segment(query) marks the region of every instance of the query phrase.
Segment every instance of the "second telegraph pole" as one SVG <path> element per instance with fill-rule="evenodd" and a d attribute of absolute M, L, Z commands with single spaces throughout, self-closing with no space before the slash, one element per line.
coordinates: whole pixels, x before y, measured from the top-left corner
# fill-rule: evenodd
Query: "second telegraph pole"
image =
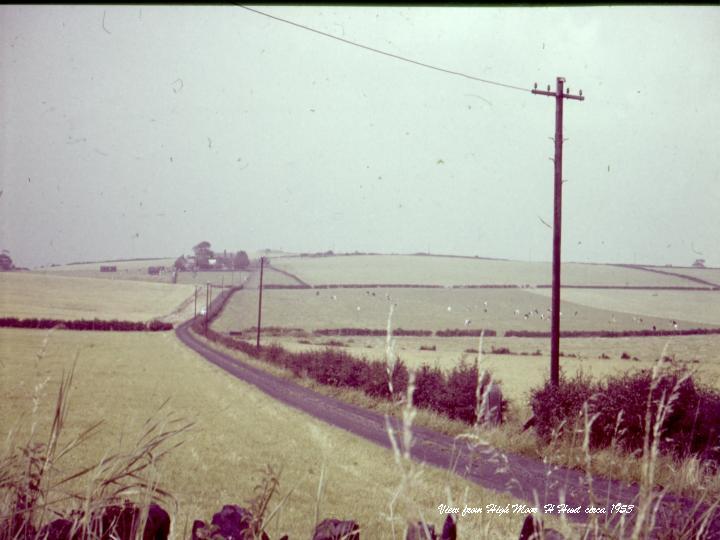
<path fill-rule="evenodd" d="M 256 341 L 256 348 L 260 347 L 261 320 L 262 306 L 263 279 L 264 257 L 260 257 L 260 277 L 259 288 L 258 311 L 257 332 Z"/>
<path fill-rule="evenodd" d="M 556 84 L 556 92 L 551 92 L 549 85 L 547 91 L 537 90 L 537 83 L 531 93 L 554 97 L 556 104 L 555 126 L 554 189 L 553 249 L 551 320 L 551 383 L 557 387 L 559 382 L 560 305 L 561 265 L 562 186 L 563 117 L 563 99 L 585 100 L 581 92 L 577 95 L 572 95 L 564 89 L 565 78 L 557 77 Z"/>

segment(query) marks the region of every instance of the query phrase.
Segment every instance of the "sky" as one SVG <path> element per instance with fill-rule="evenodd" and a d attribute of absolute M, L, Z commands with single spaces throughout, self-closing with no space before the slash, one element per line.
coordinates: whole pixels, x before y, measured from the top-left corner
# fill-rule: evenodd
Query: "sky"
<path fill-rule="evenodd" d="M 535 82 L 542 89 L 562 75 L 573 95 L 582 89 L 585 101 L 564 100 L 563 261 L 689 265 L 701 257 L 710 267 L 720 264 L 720 6 L 683 7 L 426 8 L 261 6 L 258 10 L 361 44 L 438 67 L 521 88 L 489 84 L 395 59 L 233 6 L 1 6 L 0 15 L 0 243 L 18 266 L 128 258 L 180 256 L 205 239 L 216 249 L 406 253 L 423 252 L 548 261 L 552 253 L 553 169 L 555 99 L 528 92 Z"/>

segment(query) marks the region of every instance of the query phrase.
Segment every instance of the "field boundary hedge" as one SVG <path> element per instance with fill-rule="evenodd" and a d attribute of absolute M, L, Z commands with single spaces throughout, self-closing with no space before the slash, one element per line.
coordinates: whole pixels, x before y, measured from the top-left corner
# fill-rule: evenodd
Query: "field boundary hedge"
<path fill-rule="evenodd" d="M 195 324 L 192 328 L 195 332 L 218 344 L 243 353 L 253 358 L 289 370 L 295 377 L 308 377 L 323 385 L 357 389 L 372 397 L 389 401 L 397 400 L 406 394 L 409 375 L 407 366 L 398 358 L 392 369 L 383 361 L 358 358 L 346 352 L 328 347 L 319 351 L 292 352 L 277 345 L 257 347 L 251 343 L 224 335 L 211 329 L 205 330 L 203 324 Z M 476 365 L 462 363 L 447 374 L 438 367 L 431 367 L 426 364 L 416 370 L 415 389 L 412 400 L 416 407 L 432 410 L 444 416 L 471 424 L 475 423 L 477 410 L 476 393 L 479 378 Z M 503 399 L 502 410 L 506 410 L 507 402 Z M 393 395 L 387 381 L 392 380 Z"/>
<path fill-rule="evenodd" d="M 709 286 L 713 288 L 718 288 L 720 285 L 694 276 L 671 271 L 637 265 L 623 264 L 619 264 L 615 266 L 651 272 L 663 275 L 667 275 L 684 279 Z"/>
<path fill-rule="evenodd" d="M 435 332 L 435 336 L 440 337 L 480 337 L 482 334 L 486 337 L 492 337 L 497 335 L 496 331 L 492 329 L 447 329 L 443 330 L 439 330 Z"/>
<path fill-rule="evenodd" d="M 110 320 L 94 319 L 90 320 L 82 319 L 67 320 L 43 318 L 39 319 L 35 318 L 22 319 L 15 317 L 5 317 L 0 319 L 0 327 L 13 328 L 48 329 L 57 327 L 61 329 L 83 331 L 114 331 L 118 332 L 129 331 L 167 331 L 173 329 L 173 324 L 156 320 L 145 322 L 118 320 L 114 319 Z"/>
<path fill-rule="evenodd" d="M 311 334 L 318 336 L 369 337 L 385 337 L 387 329 L 357 328 L 321 328 L 310 331 L 295 327 L 266 326 L 261 328 L 261 334 L 277 336 L 289 335 L 300 336 L 307 336 Z M 478 337 L 482 334 L 487 337 L 492 337 L 498 335 L 494 329 L 448 329 L 435 331 L 422 329 L 408 329 L 398 328 L 393 330 L 393 336 L 416 337 Z M 257 327 L 251 327 L 242 330 L 239 334 L 236 331 L 235 335 L 241 335 L 244 331 L 249 334 L 257 332 Z"/>
<path fill-rule="evenodd" d="M 446 287 L 442 285 L 432 284 L 384 284 L 382 283 L 370 284 L 338 283 L 336 284 L 317 284 L 312 287 L 316 289 L 340 289 L 345 288 L 349 289 L 364 288 L 412 288 L 435 289 L 441 289 Z"/>
<path fill-rule="evenodd" d="M 528 285 L 508 284 L 462 284 L 460 285 L 453 285 L 452 288 L 457 289 L 498 289 L 521 288 L 528 288 Z"/>
<path fill-rule="evenodd" d="M 720 290 L 720 287 L 712 287 L 670 286 L 643 286 L 639 285 L 635 286 L 629 285 L 570 285 L 562 284 L 562 288 L 571 289 L 595 289 L 638 290 L 651 290 L 655 291 L 660 290 L 702 291 L 715 291 Z M 552 284 L 541 284 L 536 286 L 537 288 L 542 289 L 552 288 Z"/>
<path fill-rule="evenodd" d="M 247 341 L 222 334 L 209 328 L 210 323 L 222 310 L 231 294 L 243 287 L 236 287 L 222 293 L 212 301 L 208 312 L 207 325 L 205 318 L 196 318 L 190 328 L 199 335 L 231 349 L 239 351 L 253 358 L 287 369 L 297 377 L 308 377 L 324 385 L 357 389 L 372 397 L 394 402 L 406 394 L 410 372 L 399 357 L 391 368 L 386 362 L 355 357 L 346 352 L 328 347 L 320 351 L 291 352 L 278 345 L 262 346 L 258 347 Z M 476 422 L 478 373 L 478 367 L 462 362 L 447 374 L 438 367 L 423 366 L 416 371 L 415 388 L 413 399 L 415 406 L 432 410 L 449 418 L 472 424 Z M 507 403 L 504 399 L 501 404 L 502 411 L 506 409 Z M 392 386 L 387 383 L 392 380 Z"/>
<path fill-rule="evenodd" d="M 266 268 L 270 269 L 294 280 L 303 288 L 309 288 L 312 286 L 298 277 L 298 276 L 287 271 L 273 266 L 271 265 L 270 261 L 267 261 Z"/>
<path fill-rule="evenodd" d="M 303 282 L 296 284 L 264 284 L 262 289 L 376 289 L 380 288 L 387 289 L 397 288 L 418 289 L 523 289 L 531 288 L 546 289 L 552 288 L 552 284 L 540 284 L 533 286 L 526 284 L 457 284 L 453 285 L 425 284 L 382 283 L 368 284 L 339 283 L 331 284 L 321 284 L 311 285 Z M 657 286 L 605 285 L 568 285 L 562 284 L 562 288 L 573 289 L 631 290 L 651 290 L 655 291 L 663 290 L 698 291 L 720 291 L 720 287 L 714 286 L 701 287 L 683 286 Z M 281 272 L 276 267 L 271 269 Z"/>
<path fill-rule="evenodd" d="M 509 284 L 458 284 L 454 285 L 424 284 L 390 283 L 359 284 L 349 283 L 314 284 L 313 285 L 305 284 L 270 284 L 262 286 L 265 289 L 358 289 L 397 288 L 428 289 L 494 289 L 527 288 L 527 285 Z"/>
<path fill-rule="evenodd" d="M 677 330 L 637 330 L 617 331 L 599 330 L 601 331 L 579 330 L 568 330 L 560 332 L 560 337 L 565 338 L 598 338 L 643 337 L 668 336 L 705 335 L 720 334 L 720 328 L 693 328 L 695 329 Z M 513 330 L 509 330 L 504 333 L 504 337 L 535 338 L 546 338 L 551 336 L 551 332 L 545 331 Z"/>
<path fill-rule="evenodd" d="M 312 331 L 315 335 L 330 336 L 384 336 L 388 333 L 386 329 L 352 328 L 323 328 Z M 408 329 L 397 328 L 393 330 L 393 336 L 412 336 L 423 337 L 432 336 L 433 332 L 430 330 Z"/>

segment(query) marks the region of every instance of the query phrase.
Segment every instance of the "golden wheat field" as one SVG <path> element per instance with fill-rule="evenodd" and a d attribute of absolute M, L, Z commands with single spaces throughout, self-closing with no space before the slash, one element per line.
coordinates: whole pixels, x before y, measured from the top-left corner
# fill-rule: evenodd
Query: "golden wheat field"
<path fill-rule="evenodd" d="M 44 267 L 34 271 L 38 273 L 76 277 L 85 277 L 115 280 L 128 280 L 167 283 L 172 281 L 172 269 L 175 259 L 168 258 L 151 259 L 82 263 L 68 264 Z M 152 275 L 148 273 L 149 266 L 164 267 L 169 270 L 158 275 Z M 100 271 L 100 266 L 116 266 L 117 272 L 104 272 Z"/>
<path fill-rule="evenodd" d="M 144 321 L 169 315 L 193 294 L 193 287 L 189 285 L 176 285 L 160 283 L 148 283 L 137 281 L 122 281 L 37 274 L 24 272 L 0 273 L 0 312 L 3 316 L 25 318 L 89 319 L 93 318 Z"/>
<path fill-rule="evenodd" d="M 291 538 L 310 538 L 317 509 L 320 519 L 331 516 L 360 522 L 364 538 L 392 538 L 392 523 L 402 529 L 406 520 L 425 516 L 430 522 L 441 523 L 436 506 L 450 501 L 475 506 L 513 502 L 512 498 L 480 488 L 442 470 L 416 465 L 417 476 L 401 491 L 393 511 L 389 506 L 402 477 L 393 453 L 275 402 L 251 386 L 228 376 L 184 347 L 172 333 L 103 333 L 2 329 L 0 333 L 0 394 L 4 396 L 0 425 L 3 434 L 13 431 L 16 442 L 26 441 L 33 424 L 37 440 L 42 440 L 50 424 L 60 375 L 75 363 L 75 375 L 69 399 L 68 425 L 65 437 L 70 438 L 100 419 L 102 423 L 93 437 L 68 455 L 62 466 L 72 470 L 86 465 L 117 449 L 132 446 L 148 417 L 161 418 L 170 410 L 175 416 L 195 424 L 182 443 L 159 467 L 159 482 L 177 499 L 177 509 L 173 511 L 175 538 L 185 538 L 193 519 L 207 519 L 224 504 L 243 504 L 251 498 L 267 464 L 280 472 L 280 491 L 271 504 L 271 509 L 293 490 L 268 527 L 273 538 L 289 532 Z M 482 516 L 461 517 L 458 528 L 463 538 L 513 538 L 521 528 L 522 516 Z M 321 475 L 325 486 L 320 497 L 316 496 Z"/>

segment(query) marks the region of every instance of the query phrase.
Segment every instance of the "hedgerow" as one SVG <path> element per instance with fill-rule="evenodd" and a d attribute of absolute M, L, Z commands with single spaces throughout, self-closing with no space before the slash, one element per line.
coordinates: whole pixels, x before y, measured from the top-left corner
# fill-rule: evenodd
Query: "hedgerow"
<path fill-rule="evenodd" d="M 720 328 L 692 328 L 694 329 L 674 330 L 651 330 L 653 329 L 620 331 L 600 330 L 596 331 L 588 330 L 565 330 L 560 332 L 560 337 L 569 338 L 600 337 L 605 338 L 634 337 L 667 336 L 698 335 L 703 335 L 720 334 Z M 551 333 L 547 331 L 515 330 L 507 330 L 503 336 L 508 337 L 544 338 L 550 337 Z"/>
<path fill-rule="evenodd" d="M 491 329 L 447 329 L 435 331 L 435 335 L 438 337 L 478 337 L 482 335 L 486 337 L 491 336 L 497 336 L 496 331 Z"/>
<path fill-rule="evenodd" d="M 313 334 L 324 336 L 372 336 L 374 337 L 386 335 L 386 329 L 354 328 L 322 328 L 314 330 Z M 433 335 L 431 330 L 405 329 L 399 328 L 392 331 L 395 336 L 410 336 L 425 337 Z"/>
<path fill-rule="evenodd" d="M 579 375 L 572 379 L 561 378 L 559 386 L 553 386 L 548 380 L 543 387 L 531 391 L 531 402 L 537 435 L 548 441 L 556 434 L 561 436 L 584 427 L 583 404 L 588 403 L 588 413 L 595 418 L 590 427 L 590 445 L 596 448 L 607 447 L 614 444 L 629 452 L 643 450 L 647 421 L 653 426 L 658 422 L 660 430 L 658 445 L 661 451 L 680 457 L 694 455 L 720 462 L 720 391 L 699 386 L 684 369 L 664 369 L 653 377 L 653 370 L 647 369 L 608 378 L 601 382 Z"/>
<path fill-rule="evenodd" d="M 33 318 L 23 319 L 13 317 L 0 318 L 0 327 L 40 329 L 60 328 L 69 330 L 88 331 L 167 331 L 173 329 L 173 324 L 156 320 L 145 322 L 117 320 L 105 320 L 97 319 L 87 320 L 83 319 L 67 320 L 40 318 L 42 319 Z"/>
<path fill-rule="evenodd" d="M 193 330 L 211 340 L 231 349 L 237 350 L 252 357 L 289 370 L 297 377 L 306 377 L 325 385 L 357 389 L 372 397 L 388 400 L 397 400 L 406 394 L 409 376 L 408 369 L 402 360 L 398 358 L 389 375 L 387 362 L 355 357 L 345 351 L 327 347 L 319 351 L 315 350 L 295 352 L 289 351 L 276 344 L 258 347 L 244 340 L 220 333 L 209 328 L 209 323 L 219 315 L 230 296 L 236 289 L 223 291 L 211 304 L 207 318 L 197 318 L 192 325 Z M 479 378 L 477 367 L 462 362 L 447 374 L 436 367 L 422 366 L 416 374 L 413 402 L 416 407 L 430 409 L 449 418 L 472 424 L 476 421 L 476 392 Z M 500 407 L 503 414 L 508 405 L 504 399 Z M 330 332 L 359 329 L 325 329 Z M 399 329 L 393 331 L 393 335 L 402 335 Z M 392 381 L 392 395 L 388 382 Z M 328 333 L 322 335 L 345 335 Z"/>
<path fill-rule="evenodd" d="M 291 352 L 276 344 L 258 348 L 249 342 L 222 334 L 210 329 L 205 332 L 204 325 L 198 321 L 193 328 L 197 332 L 226 347 L 245 353 L 252 357 L 289 370 L 297 377 L 306 377 L 325 385 L 357 389 L 372 397 L 388 400 L 393 400 L 405 395 L 408 381 L 408 369 L 401 359 L 396 362 L 391 375 L 394 395 L 390 394 L 386 362 L 355 357 L 345 351 L 329 348 L 313 351 Z M 447 374 L 438 368 L 422 366 L 416 373 L 413 401 L 416 407 L 430 409 L 451 419 L 457 419 L 472 425 L 475 421 L 476 401 L 476 390 L 478 382 L 477 367 L 462 363 Z"/>

